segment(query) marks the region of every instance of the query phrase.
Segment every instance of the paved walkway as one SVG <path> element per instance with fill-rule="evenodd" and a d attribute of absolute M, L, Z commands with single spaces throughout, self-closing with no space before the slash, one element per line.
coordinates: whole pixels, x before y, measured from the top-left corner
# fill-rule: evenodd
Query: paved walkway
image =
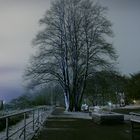
<path fill-rule="evenodd" d="M 57 109 L 61 112 L 56 111 L 58 112 L 54 114 L 54 113 L 49 117 L 56 117 L 57 115 L 57 118 L 66 118 L 64 117 L 69 118 L 76 118 L 79 119 L 77 118 L 82 119 L 87 119 L 91 120 L 92 119 L 91 115 L 90 117 L 88 111 L 87 113 L 83 112 L 72 112 L 64 111 L 64 109 L 62 108 Z"/>
<path fill-rule="evenodd" d="M 62 108 L 56 108 L 56 109 L 52 114 L 47 120 L 44 127 L 38 136 L 35 140 L 93 140 L 119 140 L 131 140 L 131 128 L 129 123 L 113 125 L 98 125 L 93 122 L 89 116 L 89 114 L 87 113 L 83 113 L 77 112 L 79 113 L 71 112 L 64 112 L 64 109 Z"/>

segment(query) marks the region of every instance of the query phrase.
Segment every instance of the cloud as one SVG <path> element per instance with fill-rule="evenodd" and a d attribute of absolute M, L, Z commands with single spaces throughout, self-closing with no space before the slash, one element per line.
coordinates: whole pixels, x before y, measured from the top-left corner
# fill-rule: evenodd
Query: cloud
<path fill-rule="evenodd" d="M 5 100 L 7 102 L 14 98 L 16 98 L 16 97 L 21 95 L 24 91 L 23 87 L 22 86 L 22 69 L 20 67 L 14 66 L 1 66 L 0 69 L 0 100 Z"/>
<path fill-rule="evenodd" d="M 38 22 L 40 18 L 44 15 L 45 11 L 49 8 L 51 0 L 0 0 L 0 20 L 1 18 L 0 25 L 0 95 L 5 98 L 11 97 L 19 94 L 13 94 L 14 89 L 21 89 L 22 85 L 22 75 L 25 67 L 28 62 L 29 58 L 33 51 L 32 47 L 31 42 L 40 28 Z M 140 70 L 140 64 L 139 66 L 140 56 L 139 54 L 140 50 L 139 44 L 140 36 L 140 27 L 139 29 L 140 21 L 140 15 L 139 17 L 140 9 L 140 0 L 99 0 L 103 5 L 108 6 L 109 10 L 108 12 L 108 16 L 113 23 L 113 29 L 115 33 L 115 36 L 113 40 L 114 46 L 117 50 L 119 54 L 119 63 L 120 61 L 119 67 L 123 73 L 131 73 L 136 72 Z M 10 88 L 12 93 L 10 95 Z M 5 90 L 8 89 L 8 91 Z"/>
<path fill-rule="evenodd" d="M 14 73 L 16 73 L 20 71 L 22 70 L 18 67 L 10 66 L 2 66 L 4 67 L 0 66 L 0 74 Z"/>
<path fill-rule="evenodd" d="M 8 99 L 8 100 L 22 93 L 21 90 L 23 91 L 22 84 L 22 76 L 27 63 L 28 63 L 29 57 L 33 50 L 31 46 L 31 42 L 35 35 L 39 29 L 38 21 L 44 14 L 44 13 L 49 6 L 50 0 L 11 0 L 0 0 L 0 16 L 1 20 L 0 25 L 0 98 Z"/>
<path fill-rule="evenodd" d="M 18 87 L 17 88 L 15 87 L 11 87 L 7 86 L 9 87 L 0 87 L 0 100 L 3 100 L 7 102 L 14 98 L 16 98 L 16 97 L 21 95 L 22 93 L 23 95 L 23 89 Z"/>

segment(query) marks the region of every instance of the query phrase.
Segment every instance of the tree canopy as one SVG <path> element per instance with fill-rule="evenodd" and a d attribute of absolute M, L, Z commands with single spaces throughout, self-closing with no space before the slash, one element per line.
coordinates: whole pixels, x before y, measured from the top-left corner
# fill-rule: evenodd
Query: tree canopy
<path fill-rule="evenodd" d="M 99 71 L 101 72 L 96 72 L 93 77 L 90 77 L 87 81 L 86 94 L 85 96 L 89 99 L 92 104 L 94 105 L 98 104 L 99 105 L 105 105 L 110 101 L 115 104 L 119 104 L 120 103 L 119 94 L 122 94 L 127 95 L 126 88 L 128 81 L 127 77 L 126 76 L 122 76 L 120 73 L 111 71 Z"/>
<path fill-rule="evenodd" d="M 132 74 L 131 75 L 131 76 L 128 81 L 128 83 L 126 87 L 126 89 L 127 95 L 130 101 L 133 102 L 131 101 L 138 99 L 136 100 L 140 100 L 140 72 Z"/>
<path fill-rule="evenodd" d="M 114 48 L 107 38 L 113 36 L 113 33 L 111 27 L 112 26 L 111 22 L 107 19 L 106 14 L 107 8 L 102 6 L 98 3 L 95 3 L 91 0 L 56 0 L 52 2 L 50 10 L 47 11 L 44 16 L 40 21 L 40 24 L 44 27 L 36 36 L 33 42 L 33 44 L 39 49 L 35 56 L 32 57 L 32 60 L 26 72 L 26 77 L 28 77 L 30 82 L 30 86 L 33 87 L 39 85 L 43 85 L 53 81 L 55 84 L 59 84 L 63 90 L 64 95 L 65 99 L 66 109 L 71 111 L 73 110 L 77 111 L 80 110 L 82 100 L 86 86 L 87 79 L 95 74 L 96 71 L 100 71 L 103 69 L 112 69 L 113 67 L 112 63 L 116 60 L 117 56 Z"/>

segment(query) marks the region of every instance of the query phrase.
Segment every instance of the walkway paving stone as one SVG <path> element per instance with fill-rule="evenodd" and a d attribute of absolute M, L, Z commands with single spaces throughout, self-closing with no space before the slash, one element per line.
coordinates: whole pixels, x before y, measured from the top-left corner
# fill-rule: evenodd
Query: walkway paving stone
<path fill-rule="evenodd" d="M 64 113 L 64 109 L 62 108 L 56 108 L 56 109 L 48 119 L 46 122 L 44 127 L 38 136 L 35 140 L 131 140 L 131 128 L 129 123 L 120 124 L 116 125 L 98 125 L 94 123 L 91 119 L 86 119 L 76 118 L 72 117 L 72 118 L 69 117 L 69 113 Z M 136 140 L 140 140 L 140 139 L 136 139 Z"/>

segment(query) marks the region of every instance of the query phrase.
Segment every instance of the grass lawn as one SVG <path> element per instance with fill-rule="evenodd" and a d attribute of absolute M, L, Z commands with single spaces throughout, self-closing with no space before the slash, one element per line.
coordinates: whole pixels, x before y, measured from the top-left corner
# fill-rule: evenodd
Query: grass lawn
<path fill-rule="evenodd" d="M 80 119 L 76 119 L 64 117 L 60 117 L 58 116 L 62 113 L 60 110 L 56 110 L 54 113 L 54 117 L 51 117 L 46 121 L 44 129 L 43 129 L 35 140 L 131 140 L 131 127 L 130 123 L 119 124 L 115 125 L 100 125 L 96 124 L 91 120 Z M 135 140 L 140 140 L 140 136 L 139 135 L 137 139 L 135 135 Z"/>

